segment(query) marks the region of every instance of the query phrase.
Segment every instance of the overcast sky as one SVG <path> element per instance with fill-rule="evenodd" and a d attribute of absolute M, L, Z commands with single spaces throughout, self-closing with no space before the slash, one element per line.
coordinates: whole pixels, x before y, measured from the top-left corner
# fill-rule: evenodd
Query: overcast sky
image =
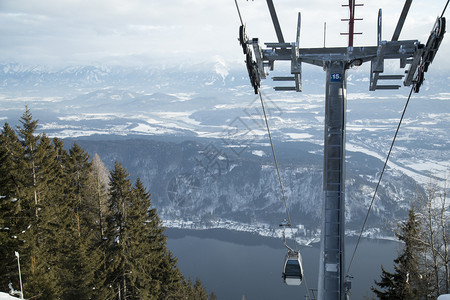
<path fill-rule="evenodd" d="M 237 39 L 240 22 L 238 17 L 234 0 L 0 0 L 0 63 L 14 62 L 28 64 L 50 65 L 101 64 L 135 65 L 199 63 L 214 60 L 243 64 L 243 55 Z M 347 1 L 323 0 L 274 0 L 283 32 L 286 41 L 294 41 L 298 11 L 302 13 L 301 47 L 322 47 L 324 22 L 328 22 L 326 46 L 346 46 L 348 37 L 339 35 L 348 28 L 340 19 L 348 17 L 348 9 L 340 6 Z M 390 40 L 405 0 L 366 0 L 363 7 L 357 7 L 356 16 L 365 20 L 356 22 L 356 31 L 363 32 L 362 36 L 356 36 L 355 45 L 376 45 L 376 24 L 378 9 L 383 8 L 383 39 Z M 414 0 L 400 39 L 418 39 L 425 44 L 436 18 L 442 11 L 446 0 Z M 238 0 L 249 37 L 259 37 L 262 43 L 276 40 L 266 1 L 262 0 L 247 1 Z M 446 36 L 436 59 L 440 68 L 449 68 L 450 36 Z"/>

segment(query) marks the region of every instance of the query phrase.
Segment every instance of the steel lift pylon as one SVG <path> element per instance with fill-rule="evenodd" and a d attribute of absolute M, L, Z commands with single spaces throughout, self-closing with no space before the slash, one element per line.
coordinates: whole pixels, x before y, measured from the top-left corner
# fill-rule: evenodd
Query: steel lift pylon
<path fill-rule="evenodd" d="M 424 79 L 424 74 L 433 60 L 445 33 L 445 17 L 438 17 L 426 45 L 416 40 L 398 40 L 412 0 L 406 1 L 391 41 L 382 40 L 381 32 L 382 24 L 381 8 L 378 14 L 378 24 L 377 45 L 368 47 L 353 47 L 355 7 L 360 5 L 353 0 L 349 0 L 348 6 L 350 10 L 349 27 L 349 46 L 333 48 L 300 48 L 301 13 L 298 14 L 297 32 L 296 41 L 292 43 L 285 42 L 272 0 L 266 0 L 278 40 L 273 43 L 265 43 L 266 49 L 262 49 L 257 38 L 248 39 L 244 24 L 240 28 L 239 38 L 246 58 L 246 63 L 251 83 L 258 94 L 261 79 L 265 79 L 268 74 L 265 69 L 273 70 L 275 61 L 291 61 L 291 76 L 271 78 L 275 81 L 286 81 L 293 82 L 294 86 L 282 86 L 273 88 L 279 91 L 302 91 L 302 62 L 322 67 L 326 72 L 323 185 L 324 195 L 322 212 L 323 218 L 321 230 L 321 248 L 318 287 L 318 300 L 343 300 L 348 297 L 351 284 L 347 277 L 344 258 L 345 252 L 345 134 L 347 87 L 347 70 L 354 66 L 359 66 L 367 62 L 371 63 L 369 91 L 392 89 L 398 89 L 401 85 L 379 84 L 379 81 L 403 80 L 404 86 L 411 86 L 417 93 Z M 384 63 L 386 59 L 399 59 L 401 69 L 408 67 L 404 75 L 384 75 Z"/>

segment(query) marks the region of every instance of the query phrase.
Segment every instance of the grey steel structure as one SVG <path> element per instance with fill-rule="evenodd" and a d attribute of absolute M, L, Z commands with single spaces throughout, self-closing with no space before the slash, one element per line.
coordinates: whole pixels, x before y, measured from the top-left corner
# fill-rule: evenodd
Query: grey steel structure
<path fill-rule="evenodd" d="M 318 300 L 333 299 L 346 299 L 351 285 L 346 279 L 344 256 L 345 218 L 345 130 L 347 93 L 346 89 L 347 71 L 351 66 L 358 66 L 366 62 L 371 63 L 369 90 L 401 88 L 399 84 L 379 84 L 380 81 L 403 80 L 404 86 L 411 86 L 418 93 L 429 65 L 433 60 L 445 32 L 445 17 L 438 17 L 428 40 L 425 45 L 416 40 L 398 40 L 401 30 L 412 0 L 406 0 L 403 10 L 391 41 L 382 40 L 381 32 L 382 20 L 381 8 L 378 15 L 378 28 L 377 45 L 368 47 L 353 47 L 353 37 L 349 31 L 349 47 L 327 48 L 300 48 L 300 38 L 301 16 L 299 12 L 296 41 L 292 43 L 285 42 L 272 0 L 266 0 L 278 40 L 273 43 L 265 43 L 266 48 L 262 49 L 257 38 L 249 39 L 246 34 L 244 24 L 240 28 L 240 40 L 246 59 L 246 63 L 251 83 L 257 93 L 259 93 L 260 81 L 268 75 L 266 69 L 273 70 L 275 61 L 291 61 L 291 75 L 284 77 L 273 77 L 273 81 L 287 81 L 295 84 L 288 86 L 275 87 L 275 90 L 290 90 L 300 92 L 302 88 L 302 63 L 312 64 L 323 68 L 326 72 L 324 151 L 324 162 L 323 185 L 324 192 L 323 207 L 323 217 L 321 237 L 321 249 L 318 286 Z M 408 67 L 404 75 L 383 75 L 385 59 L 399 59 L 401 69 Z M 348 0 L 352 19 L 356 5 L 354 0 Z"/>

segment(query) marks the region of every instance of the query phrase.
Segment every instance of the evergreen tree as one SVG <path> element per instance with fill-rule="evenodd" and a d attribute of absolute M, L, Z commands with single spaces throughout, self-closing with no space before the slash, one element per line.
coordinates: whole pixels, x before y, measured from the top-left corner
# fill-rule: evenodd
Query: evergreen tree
<path fill-rule="evenodd" d="M 10 127 L 8 123 L 5 123 L 0 136 L 0 191 L 3 198 L 9 198 L 9 200 L 17 194 L 17 187 L 16 178 L 19 171 L 19 159 L 22 155 L 22 147 L 18 138 L 14 130 Z"/>
<path fill-rule="evenodd" d="M 129 232 L 130 236 L 129 249 L 132 271 L 131 269 L 130 283 L 133 288 L 133 299 L 138 299 L 142 298 L 147 299 L 160 294 L 160 282 L 155 281 L 154 270 L 155 266 L 160 265 L 162 247 L 164 246 L 162 236 L 162 230 L 159 229 L 159 221 L 154 209 L 150 210 L 150 196 L 143 187 L 142 182 L 138 179 L 133 190 L 133 194 L 130 205 L 130 211 L 128 216 Z"/>
<path fill-rule="evenodd" d="M 178 292 L 177 296 L 176 296 L 170 299 L 177 299 L 200 300 L 217 300 L 217 296 L 213 293 L 208 297 L 207 291 L 206 291 L 201 282 L 198 278 L 196 280 L 194 284 L 190 278 L 186 281 L 183 277 L 182 282 L 182 287 Z"/>
<path fill-rule="evenodd" d="M 58 283 L 60 270 L 62 266 L 58 262 L 61 249 L 65 249 L 61 245 L 62 240 L 66 239 L 66 234 L 61 232 L 65 227 L 62 222 L 65 218 L 61 215 L 67 210 L 64 200 L 64 180 L 62 176 L 62 170 L 58 166 L 56 158 L 57 154 L 50 138 L 44 134 L 41 135 L 36 148 L 36 160 L 34 161 L 35 169 L 35 179 L 33 187 L 33 192 L 37 192 L 37 212 L 33 219 L 32 225 L 26 234 L 26 241 L 30 248 L 34 262 L 34 269 L 31 275 L 34 279 L 31 286 L 32 296 L 41 295 L 40 299 L 57 299 L 61 294 L 61 287 Z"/>
<path fill-rule="evenodd" d="M 126 171 L 117 161 L 114 169 L 110 175 L 110 181 L 108 205 L 110 213 L 107 218 L 107 229 L 106 233 L 107 243 L 107 254 L 106 258 L 107 268 L 107 284 L 112 287 L 113 299 L 124 300 L 128 294 L 130 274 L 131 269 L 128 255 L 129 251 L 129 237 L 127 222 L 128 207 L 132 196 L 131 188 L 131 184 Z"/>
<path fill-rule="evenodd" d="M 202 300 L 208 300 L 208 295 L 200 280 L 200 279 L 197 278 L 195 283 L 194 286 L 195 299 Z"/>
<path fill-rule="evenodd" d="M 48 260 L 47 262 L 45 256 L 52 258 L 51 253 L 46 253 L 46 251 L 42 246 L 47 243 L 45 232 L 43 230 L 45 224 L 53 220 L 50 218 L 41 218 L 40 216 L 49 201 L 52 201 L 50 194 L 51 190 L 50 183 L 55 181 L 54 166 L 55 153 L 52 149 L 51 142 L 45 135 L 36 134 L 37 124 L 37 120 L 33 120 L 30 110 L 27 107 L 25 112 L 21 117 L 20 122 L 22 126 L 18 128 L 19 135 L 23 150 L 21 156 L 18 161 L 20 172 L 17 172 L 16 182 L 17 186 L 18 205 L 20 206 L 20 217 L 22 221 L 21 228 L 21 234 L 17 237 L 21 240 L 21 245 L 20 249 L 23 280 L 26 293 L 25 297 L 34 297 L 44 299 L 53 299 L 55 296 L 52 291 L 56 290 L 55 269 Z M 46 245 L 51 246 L 51 242 Z"/>
<path fill-rule="evenodd" d="M 44 134 L 36 135 L 37 121 L 33 120 L 31 113 L 27 108 L 21 119 L 22 127 L 17 128 L 21 139 L 22 151 L 18 161 L 18 170 L 15 179 L 17 190 L 17 201 L 20 208 L 19 217 L 22 222 L 17 228 L 21 230 L 19 237 L 21 244 L 19 251 L 21 255 L 22 274 L 26 296 L 41 299 L 57 299 L 61 293 L 61 287 L 58 283 L 58 273 L 61 267 L 58 263 L 59 250 L 67 248 L 58 238 L 67 236 L 60 233 L 61 228 L 65 228 L 60 221 L 66 219 L 60 215 L 65 208 L 63 199 L 64 193 L 64 186 L 63 171 L 57 161 L 58 154 L 52 141 Z"/>
<path fill-rule="evenodd" d="M 108 247 L 107 256 L 108 284 L 113 287 L 116 299 L 169 299 L 176 296 L 181 287 L 181 274 L 176 265 L 176 260 L 166 246 L 166 238 L 163 234 L 163 229 L 155 209 L 151 209 L 150 195 L 146 191 L 141 181 L 137 180 L 135 185 L 132 189 L 127 173 L 120 164 L 116 163 L 115 168 L 111 173 L 108 205 L 110 213 L 107 219 L 107 231 Z"/>
<path fill-rule="evenodd" d="M 20 120 L 22 127 L 18 127 L 19 135 L 23 148 L 23 155 L 21 165 L 22 172 L 19 178 L 22 185 L 21 190 L 27 193 L 24 197 L 23 201 L 31 202 L 22 207 L 27 210 L 27 215 L 31 217 L 33 213 L 37 220 L 38 214 L 39 195 L 38 188 L 38 176 L 37 172 L 42 159 L 43 153 L 37 150 L 40 137 L 41 136 L 36 134 L 37 125 L 38 121 L 33 119 L 31 112 L 27 107 Z"/>
<path fill-rule="evenodd" d="M 177 296 L 179 290 L 183 290 L 181 289 L 180 282 L 183 276 L 177 266 L 177 259 L 173 255 L 170 250 L 164 247 L 162 255 L 162 260 L 155 273 L 155 277 L 161 284 L 161 289 L 162 291 L 160 299 L 176 299 L 176 294 Z"/>
<path fill-rule="evenodd" d="M 96 220 L 96 216 L 90 205 L 93 199 L 90 196 L 87 188 L 91 166 L 88 154 L 76 144 L 74 144 L 67 155 L 62 155 L 67 185 L 64 194 L 64 202 L 61 206 L 66 207 L 66 211 L 60 215 L 65 218 L 59 222 L 65 225 L 61 232 L 65 235 L 61 237 L 66 246 L 61 252 L 59 263 L 61 266 L 60 284 L 63 288 L 62 299 L 87 299 L 92 297 L 96 283 L 94 274 L 97 270 L 100 263 L 101 253 L 94 245 Z"/>
<path fill-rule="evenodd" d="M 217 297 L 213 291 L 210 295 L 209 299 L 212 300 L 217 300 Z"/>
<path fill-rule="evenodd" d="M 166 236 L 163 234 L 164 230 L 155 209 L 151 207 L 150 195 L 146 191 L 140 179 L 138 178 L 133 189 L 133 200 L 130 208 L 129 221 L 129 226 L 130 234 L 133 238 L 130 244 L 130 253 L 133 257 L 133 285 L 137 290 L 142 291 L 140 297 L 146 298 L 151 297 L 155 297 L 155 299 L 165 299 L 174 294 L 181 286 L 181 275 L 176 265 L 176 261 L 170 252 L 166 247 Z"/>
<path fill-rule="evenodd" d="M 77 228 L 76 228 L 78 236 L 81 236 L 82 232 L 82 227 L 86 227 L 93 223 L 92 219 L 96 217 L 91 214 L 91 202 L 85 195 L 87 191 L 86 187 L 92 165 L 89 161 L 89 155 L 75 143 L 69 152 L 69 156 L 67 164 L 67 172 L 70 179 L 71 191 L 74 198 L 73 200 L 75 219 Z"/>
<path fill-rule="evenodd" d="M 41 299 L 207 299 L 207 293 L 199 280 L 186 283 L 177 266 L 177 260 L 167 248 L 164 230 L 155 209 L 151 208 L 150 196 L 139 179 L 133 188 L 126 171 L 117 161 L 109 179 L 105 179 L 106 169 L 97 155 L 89 163 L 89 155 L 75 143 L 68 153 L 61 140 L 48 138 L 45 134 L 36 134 L 37 121 L 33 119 L 28 107 L 20 120 L 22 126 L 17 128 L 18 136 L 6 122 L 0 134 L 0 256 L 0 290 L 8 291 L 8 283 L 12 282 L 15 289 L 19 287 L 16 260 L 13 251 L 20 251 L 25 298 Z M 215 295 L 211 294 L 211 299 L 215 299 Z"/>
<path fill-rule="evenodd" d="M 17 237 L 21 232 L 24 227 L 21 223 L 20 212 L 20 206 L 18 200 L 16 178 L 19 171 L 19 158 L 22 154 L 22 148 L 16 133 L 6 122 L 0 135 L 0 275 L 0 290 L 6 290 L 10 281 L 16 289 L 19 286 L 16 260 L 14 252 L 19 250 L 20 241 Z"/>
<path fill-rule="evenodd" d="M 424 291 L 419 266 L 419 255 L 421 247 L 418 241 L 420 224 L 414 209 L 410 209 L 408 216 L 408 221 L 399 223 L 399 232 L 396 232 L 396 235 L 399 240 L 404 242 L 404 249 L 394 261 L 394 272 L 390 273 L 382 267 L 382 273 L 380 282 L 375 281 L 376 285 L 381 288 L 380 290 L 372 286 L 373 291 L 379 299 L 420 299 L 424 295 Z"/>

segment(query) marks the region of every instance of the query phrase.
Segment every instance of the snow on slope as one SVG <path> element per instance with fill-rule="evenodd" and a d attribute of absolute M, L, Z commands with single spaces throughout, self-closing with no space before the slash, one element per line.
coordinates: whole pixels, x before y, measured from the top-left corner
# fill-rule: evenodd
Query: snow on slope
<path fill-rule="evenodd" d="M 395 164 L 391 159 L 388 163 L 388 166 L 394 169 L 400 170 L 400 171 L 416 180 L 417 181 L 423 184 L 425 184 L 429 182 L 430 181 L 430 177 L 418 173 L 400 166 L 401 165 Z M 384 162 L 386 159 L 386 157 L 383 157 L 374 151 L 367 149 L 351 143 L 346 143 L 346 149 L 349 151 L 360 152 L 376 158 Z"/>

